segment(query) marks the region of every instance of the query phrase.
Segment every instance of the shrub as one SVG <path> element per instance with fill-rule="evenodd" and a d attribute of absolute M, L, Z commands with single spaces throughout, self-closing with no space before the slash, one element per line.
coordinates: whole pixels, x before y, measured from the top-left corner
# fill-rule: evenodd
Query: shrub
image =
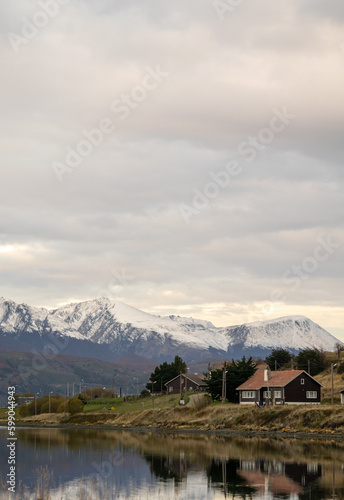
<path fill-rule="evenodd" d="M 212 399 L 210 395 L 206 394 L 205 395 L 194 398 L 194 400 L 193 405 L 197 412 L 205 408 L 211 404 L 212 403 Z"/>
<path fill-rule="evenodd" d="M 338 366 L 337 371 L 337 373 L 340 374 L 344 373 L 344 363 L 342 363 Z"/>
<path fill-rule="evenodd" d="M 57 413 L 59 407 L 61 403 L 61 399 L 59 398 L 51 398 L 50 403 L 50 413 Z M 48 399 L 41 407 L 41 413 L 49 413 L 49 401 Z"/>
<path fill-rule="evenodd" d="M 20 417 L 26 417 L 30 415 L 28 405 L 25 403 L 24 403 L 20 405 L 18 409 Z"/>
<path fill-rule="evenodd" d="M 64 413 L 65 411 L 66 409 L 67 411 L 67 405 L 64 401 L 63 403 L 61 403 L 57 410 L 57 413 Z"/>
<path fill-rule="evenodd" d="M 83 402 L 77 397 L 75 397 L 68 401 L 68 412 L 72 415 L 82 412 L 83 406 Z"/>

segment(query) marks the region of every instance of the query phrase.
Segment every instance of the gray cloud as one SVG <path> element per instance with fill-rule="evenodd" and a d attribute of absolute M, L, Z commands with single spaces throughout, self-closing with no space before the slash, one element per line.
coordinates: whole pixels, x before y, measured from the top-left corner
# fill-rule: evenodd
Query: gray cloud
<path fill-rule="evenodd" d="M 342 91 L 344 67 L 342 3 L 303 2 L 244 1 L 221 22 L 211 2 L 187 2 L 82 0 L 62 6 L 55 17 L 15 53 L 7 36 L 10 32 L 21 34 L 23 15 L 32 20 L 39 7 L 35 1 L 20 1 L 0 6 L 0 56 L 3 68 L 0 90 L 2 139 L 0 255 L 1 295 L 45 306 L 92 297 L 102 293 L 154 312 L 201 315 L 221 324 L 252 319 L 259 305 L 271 301 L 272 290 L 283 289 L 283 307 L 274 307 L 269 316 L 303 311 L 324 326 L 340 328 L 343 315 L 343 107 Z M 95 130 L 104 118 L 111 120 L 113 131 L 59 183 L 52 168 L 53 162 L 66 163 L 67 146 L 75 150 L 87 131 Z M 281 276 L 313 254 L 319 238 L 331 236 L 342 244 L 307 277 L 294 292 Z M 240 163 L 241 171 L 185 223 L 180 206 L 194 207 L 195 193 L 203 193 L 232 159 Z M 296 116 L 266 144 L 259 142 L 252 162 L 247 154 L 240 154 L 240 145 L 266 136 L 276 109 Z M 147 75 L 147 67 L 168 74 L 139 101 L 132 97 Z M 113 280 L 118 273 L 127 273 L 133 278 L 124 284 Z M 125 120 L 116 109 L 130 97 Z"/>

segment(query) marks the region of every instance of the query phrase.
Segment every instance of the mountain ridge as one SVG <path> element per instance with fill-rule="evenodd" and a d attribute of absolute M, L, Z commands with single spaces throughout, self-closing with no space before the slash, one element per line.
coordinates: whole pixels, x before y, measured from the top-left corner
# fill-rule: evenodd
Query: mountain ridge
<path fill-rule="evenodd" d="M 296 315 L 226 327 L 216 327 L 209 321 L 173 315 L 161 317 L 155 316 L 118 301 L 112 301 L 107 298 L 93 299 L 81 302 L 75 302 L 50 310 L 42 307 L 38 308 L 23 304 L 18 304 L 11 300 L 0 297 L 0 333 L 1 343 L 16 351 L 16 345 L 26 346 L 29 351 L 31 345 L 40 352 L 48 342 L 56 346 L 67 340 L 68 351 L 81 351 L 83 355 L 111 361 L 127 354 L 135 354 L 150 359 L 168 361 L 180 354 L 186 361 L 197 361 L 211 357 L 231 357 L 238 358 L 245 354 L 255 356 L 263 356 L 275 348 L 285 348 L 295 353 L 304 348 L 315 348 L 332 351 L 338 340 L 323 328 L 304 316 Z"/>

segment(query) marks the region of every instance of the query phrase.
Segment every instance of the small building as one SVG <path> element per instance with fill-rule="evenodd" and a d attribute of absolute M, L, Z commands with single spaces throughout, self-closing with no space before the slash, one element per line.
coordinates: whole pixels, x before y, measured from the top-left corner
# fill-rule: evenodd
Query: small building
<path fill-rule="evenodd" d="M 27 405 L 34 401 L 36 399 L 32 396 L 19 396 L 18 399 L 18 406 L 20 406 L 22 404 L 27 404 Z"/>
<path fill-rule="evenodd" d="M 341 399 L 341 404 L 344 404 L 344 389 L 340 391 Z"/>
<path fill-rule="evenodd" d="M 238 387 L 240 404 L 319 404 L 321 400 L 321 390 L 322 384 L 320 383 L 306 372 L 302 370 L 289 370 L 281 371 L 257 370 L 255 374 L 244 383 Z"/>
<path fill-rule="evenodd" d="M 197 375 L 181 374 L 167 382 L 165 385 L 167 389 L 167 394 L 174 394 L 182 392 L 183 393 L 189 391 L 205 391 L 207 387 L 206 382 L 201 377 Z"/>

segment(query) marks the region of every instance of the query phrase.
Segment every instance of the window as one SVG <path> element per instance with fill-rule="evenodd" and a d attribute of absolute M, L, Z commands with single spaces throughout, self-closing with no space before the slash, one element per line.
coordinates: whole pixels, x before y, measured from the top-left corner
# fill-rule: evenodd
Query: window
<path fill-rule="evenodd" d="M 170 385 L 169 390 L 170 393 L 173 392 L 173 386 L 172 388 Z"/>
<path fill-rule="evenodd" d="M 274 391 L 274 396 L 275 398 L 279 398 L 279 400 L 282 396 L 282 392 L 280 391 Z"/>
<path fill-rule="evenodd" d="M 255 391 L 243 391 L 242 396 L 242 398 L 255 398 Z"/>
<path fill-rule="evenodd" d="M 266 398 L 271 398 L 271 391 L 264 391 L 264 393 L 263 397 Z"/>
<path fill-rule="evenodd" d="M 304 378 L 301 378 L 301 385 L 304 385 Z"/>
<path fill-rule="evenodd" d="M 313 398 L 317 398 L 317 391 L 307 391 L 306 394 L 306 398 L 310 399 Z"/>

